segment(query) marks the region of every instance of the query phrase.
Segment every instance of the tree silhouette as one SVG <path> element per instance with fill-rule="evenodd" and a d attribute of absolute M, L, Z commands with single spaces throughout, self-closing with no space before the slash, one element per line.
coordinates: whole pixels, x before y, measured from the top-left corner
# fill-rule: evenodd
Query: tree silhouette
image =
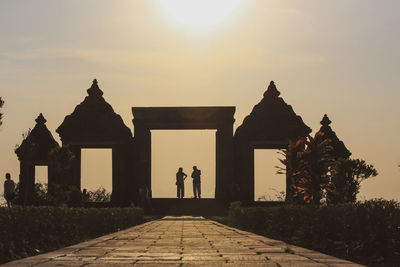
<path fill-rule="evenodd" d="M 0 96 L 0 108 L 2 108 L 4 104 L 4 102 L 2 98 Z M 3 113 L 0 113 L 0 127 L 2 124 Z"/>
<path fill-rule="evenodd" d="M 279 160 L 284 165 L 283 167 L 277 166 L 278 170 L 278 174 L 286 174 L 289 179 L 290 185 L 287 194 L 287 200 L 292 201 L 297 203 L 320 204 L 325 197 L 328 204 L 336 204 L 356 201 L 356 197 L 359 192 L 361 182 L 371 177 L 377 176 L 378 172 L 373 165 L 368 164 L 363 160 L 338 157 L 340 158 L 335 157 L 331 139 L 326 139 L 322 131 L 316 133 L 314 137 L 301 138 L 295 142 L 290 142 L 288 148 L 280 151 L 284 158 Z"/>
<path fill-rule="evenodd" d="M 378 173 L 374 166 L 366 163 L 364 160 L 356 159 L 352 159 L 340 158 L 336 159 L 332 166 L 331 173 L 331 179 L 334 189 L 327 193 L 327 200 L 329 204 L 334 204 L 350 202 L 356 202 L 356 197 L 359 192 L 360 187 L 360 183 L 370 177 L 374 177 L 378 175 Z"/>

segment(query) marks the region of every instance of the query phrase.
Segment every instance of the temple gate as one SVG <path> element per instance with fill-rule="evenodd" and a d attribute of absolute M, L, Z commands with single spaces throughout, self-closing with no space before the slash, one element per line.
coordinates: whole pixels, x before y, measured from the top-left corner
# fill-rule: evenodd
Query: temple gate
<path fill-rule="evenodd" d="M 151 189 L 151 130 L 168 129 L 216 129 L 216 179 L 215 198 L 219 200 L 226 200 L 229 186 L 233 181 L 233 128 L 235 107 L 132 107 L 135 142 L 135 175 L 137 188 L 144 184 Z"/>

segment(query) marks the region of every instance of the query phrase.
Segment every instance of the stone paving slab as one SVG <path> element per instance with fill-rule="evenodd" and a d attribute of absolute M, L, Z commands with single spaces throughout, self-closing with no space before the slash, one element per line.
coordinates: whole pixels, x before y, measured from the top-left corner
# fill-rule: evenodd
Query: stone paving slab
<path fill-rule="evenodd" d="M 147 267 L 156 266 L 226 266 L 255 267 L 259 266 L 284 267 L 357 267 L 361 265 L 303 248 L 289 245 L 281 241 L 275 240 L 226 226 L 216 222 L 199 217 L 192 217 L 188 216 L 178 217 L 167 216 L 162 219 L 153 221 L 111 234 L 51 252 L 7 263 L 2 266 L 123 266 L 143 266 Z M 291 253 L 285 253 L 289 246 Z"/>

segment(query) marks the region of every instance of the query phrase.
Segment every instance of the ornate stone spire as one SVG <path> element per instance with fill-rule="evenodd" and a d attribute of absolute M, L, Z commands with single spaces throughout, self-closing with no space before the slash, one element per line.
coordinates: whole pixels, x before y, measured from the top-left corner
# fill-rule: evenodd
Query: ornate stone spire
<path fill-rule="evenodd" d="M 48 154 L 54 147 L 58 147 L 58 143 L 54 139 L 51 133 L 45 125 L 46 120 L 41 112 L 35 120 L 36 124 L 26 137 L 22 142 L 20 146 L 15 150 L 15 152 L 20 160 L 25 159 L 33 160 L 46 161 Z"/>
<path fill-rule="evenodd" d="M 68 144 L 74 142 L 108 142 L 118 142 L 128 143 L 132 141 L 132 134 L 129 128 L 124 123 L 120 115 L 116 114 L 110 104 L 105 101 L 102 90 L 99 88 L 97 80 L 94 79 L 91 87 L 87 90 L 88 94 L 82 102 L 76 106 L 73 112 L 65 117 L 63 123 L 55 130 L 60 136 L 63 144 Z"/>
<path fill-rule="evenodd" d="M 266 92 L 264 93 L 264 97 L 267 98 L 277 98 L 280 94 L 280 93 L 277 89 L 274 83 L 274 81 L 271 81 Z"/>
<path fill-rule="evenodd" d="M 236 129 L 235 136 L 236 140 L 242 139 L 243 140 L 270 141 L 294 139 L 294 140 L 300 136 L 307 136 L 312 130 L 306 125 L 305 125 L 301 117 L 296 114 L 291 106 L 286 103 L 280 96 L 279 98 L 280 93 L 277 89 L 273 81 L 271 81 L 268 88 L 264 94 L 264 98 L 259 103 L 255 105 L 253 109 L 249 115 L 245 117 L 242 124 Z"/>
<path fill-rule="evenodd" d="M 326 113 L 320 123 L 321 125 L 326 127 L 330 125 L 331 123 L 331 121 L 328 117 Z"/>
<path fill-rule="evenodd" d="M 103 91 L 99 88 L 98 83 L 96 79 L 94 79 L 92 85 L 87 91 L 89 95 L 89 96 L 100 97 L 103 95 Z"/>
<path fill-rule="evenodd" d="M 36 118 L 35 122 L 38 124 L 45 124 L 47 121 L 42 114 L 41 112 L 37 118 Z"/>
<path fill-rule="evenodd" d="M 327 138 L 331 140 L 330 144 L 333 148 L 333 155 L 337 158 L 348 158 L 351 156 L 351 152 L 348 150 L 344 144 L 337 136 L 330 126 L 331 122 L 326 113 L 320 123 L 322 125 L 319 131 L 324 133 L 324 138 Z"/>

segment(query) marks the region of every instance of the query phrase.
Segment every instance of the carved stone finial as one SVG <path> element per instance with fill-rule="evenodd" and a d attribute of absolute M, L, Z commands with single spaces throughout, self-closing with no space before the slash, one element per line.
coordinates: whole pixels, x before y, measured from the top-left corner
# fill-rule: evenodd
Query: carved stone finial
<path fill-rule="evenodd" d="M 42 114 L 41 112 L 39 115 L 35 120 L 36 123 L 39 124 L 45 124 L 47 121 Z"/>
<path fill-rule="evenodd" d="M 320 123 L 322 126 L 329 126 L 331 123 L 331 121 L 326 114 L 325 114 L 323 118 Z"/>
<path fill-rule="evenodd" d="M 264 93 L 264 97 L 269 98 L 277 98 L 280 94 L 280 93 L 277 89 L 275 85 L 274 81 L 271 81 L 266 92 Z"/>
<path fill-rule="evenodd" d="M 91 96 L 100 96 L 100 98 L 103 94 L 102 90 L 99 88 L 97 80 L 98 79 L 94 79 L 92 85 L 87 91 L 90 97 Z"/>

